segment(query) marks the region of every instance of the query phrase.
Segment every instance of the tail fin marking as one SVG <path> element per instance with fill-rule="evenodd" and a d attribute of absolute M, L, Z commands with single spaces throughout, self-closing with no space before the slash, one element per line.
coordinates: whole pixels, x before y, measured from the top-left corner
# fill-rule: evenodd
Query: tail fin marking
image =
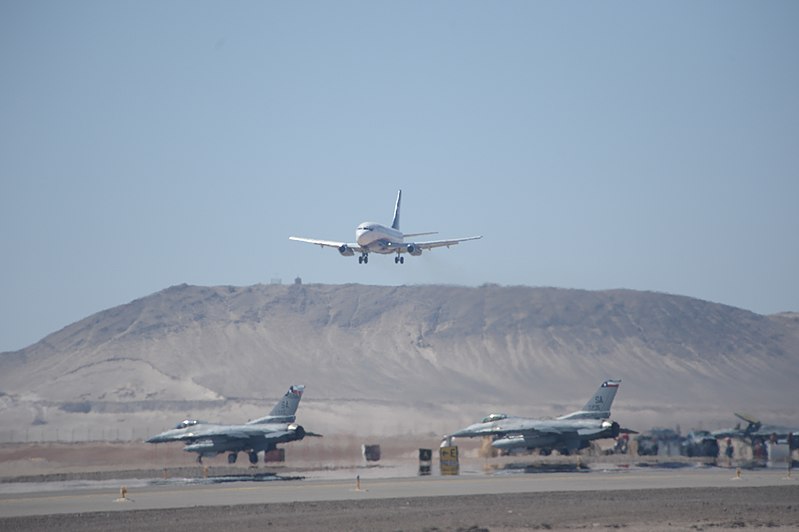
<path fill-rule="evenodd" d="M 594 395 L 583 407 L 580 411 L 574 412 L 557 419 L 594 419 L 609 418 L 611 414 L 611 407 L 621 382 L 621 380 L 606 380 L 600 386 Z"/>
<path fill-rule="evenodd" d="M 296 417 L 295 415 L 304 391 L 304 385 L 291 385 L 286 393 L 271 410 L 267 416 L 248 422 L 248 424 L 269 423 L 290 423 L 295 421 Z"/>

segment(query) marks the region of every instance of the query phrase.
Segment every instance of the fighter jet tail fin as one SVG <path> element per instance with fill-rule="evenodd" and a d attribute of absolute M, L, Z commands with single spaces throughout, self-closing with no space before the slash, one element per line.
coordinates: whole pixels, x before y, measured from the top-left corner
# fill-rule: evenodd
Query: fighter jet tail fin
<path fill-rule="evenodd" d="M 621 382 L 621 380 L 606 380 L 600 386 L 592 398 L 585 404 L 581 410 L 560 417 L 557 419 L 605 419 L 611 417 L 611 407 Z"/>
<path fill-rule="evenodd" d="M 268 416 L 267 416 L 248 422 L 248 424 L 279 423 L 293 423 L 296 419 L 295 415 L 304 391 L 304 385 L 292 385 L 278 403 L 273 407 Z"/>
<path fill-rule="evenodd" d="M 758 431 L 761 428 L 762 424 L 760 421 L 749 415 L 738 413 L 734 413 L 738 418 L 748 423 L 748 425 L 744 431 L 747 434 Z"/>

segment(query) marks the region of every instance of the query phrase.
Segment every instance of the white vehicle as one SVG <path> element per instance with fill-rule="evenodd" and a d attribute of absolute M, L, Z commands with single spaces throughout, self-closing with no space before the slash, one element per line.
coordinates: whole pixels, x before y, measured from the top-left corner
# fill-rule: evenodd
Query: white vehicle
<path fill-rule="evenodd" d="M 400 231 L 400 214 L 401 190 L 399 190 L 396 201 L 392 223 L 390 227 L 373 222 L 365 222 L 358 225 L 355 232 L 356 242 L 351 243 L 290 236 L 290 240 L 314 244 L 324 247 L 336 248 L 342 256 L 353 256 L 356 252 L 360 254 L 358 258 L 360 264 L 368 263 L 368 253 L 395 254 L 395 263 L 404 263 L 403 252 L 416 257 L 421 255 L 423 250 L 439 247 L 449 247 L 464 241 L 483 238 L 480 235 L 454 239 L 413 242 L 406 242 L 404 238 L 435 234 L 436 232 L 413 233 L 405 234 Z"/>

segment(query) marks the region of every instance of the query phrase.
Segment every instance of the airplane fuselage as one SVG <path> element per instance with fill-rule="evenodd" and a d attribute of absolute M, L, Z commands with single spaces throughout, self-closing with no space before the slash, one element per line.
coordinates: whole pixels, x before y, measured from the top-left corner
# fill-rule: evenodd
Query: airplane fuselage
<path fill-rule="evenodd" d="M 518 448 L 561 448 L 572 451 L 582 448 L 591 440 L 618 436 L 619 424 L 608 420 L 586 419 L 565 419 L 543 420 L 511 417 L 473 424 L 464 429 L 452 433 L 450 437 L 469 437 L 490 436 L 495 438 L 491 446 L 505 451 Z"/>
<path fill-rule="evenodd" d="M 396 253 L 398 249 L 404 245 L 404 237 L 403 233 L 397 230 L 378 223 L 370 222 L 365 222 L 358 225 L 355 234 L 357 244 L 370 252 L 385 254 Z"/>
<path fill-rule="evenodd" d="M 206 423 L 199 423 L 192 426 L 174 429 L 158 434 L 147 440 L 148 443 L 164 443 L 178 441 L 188 444 L 183 449 L 189 452 L 195 452 L 203 456 L 211 457 L 224 452 L 252 451 L 256 452 L 274 449 L 276 444 L 299 440 L 305 438 L 305 431 L 301 425 L 282 423 L 249 423 L 241 425 L 222 425 Z"/>

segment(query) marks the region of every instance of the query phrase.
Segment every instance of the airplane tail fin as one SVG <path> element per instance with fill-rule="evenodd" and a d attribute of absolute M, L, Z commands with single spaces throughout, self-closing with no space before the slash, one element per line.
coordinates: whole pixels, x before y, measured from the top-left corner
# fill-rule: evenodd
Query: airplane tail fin
<path fill-rule="evenodd" d="M 606 380 L 600 386 L 592 398 L 585 404 L 581 410 L 560 417 L 557 419 L 603 419 L 611 417 L 611 407 L 621 382 L 621 380 Z"/>
<path fill-rule="evenodd" d="M 762 424 L 760 421 L 751 416 L 743 414 L 737 413 L 733 414 L 742 420 L 747 422 L 748 425 L 744 431 L 747 434 L 758 431 L 761 428 Z"/>
<path fill-rule="evenodd" d="M 286 393 L 277 404 L 273 407 L 268 416 L 267 416 L 248 422 L 248 424 L 271 423 L 293 423 L 296 419 L 295 415 L 304 391 L 304 385 L 291 385 Z"/>
<path fill-rule="evenodd" d="M 398 193 L 394 210 L 393 218 L 391 227 L 394 229 L 399 231 L 400 227 L 400 215 L 401 193 L 401 188 Z"/>

